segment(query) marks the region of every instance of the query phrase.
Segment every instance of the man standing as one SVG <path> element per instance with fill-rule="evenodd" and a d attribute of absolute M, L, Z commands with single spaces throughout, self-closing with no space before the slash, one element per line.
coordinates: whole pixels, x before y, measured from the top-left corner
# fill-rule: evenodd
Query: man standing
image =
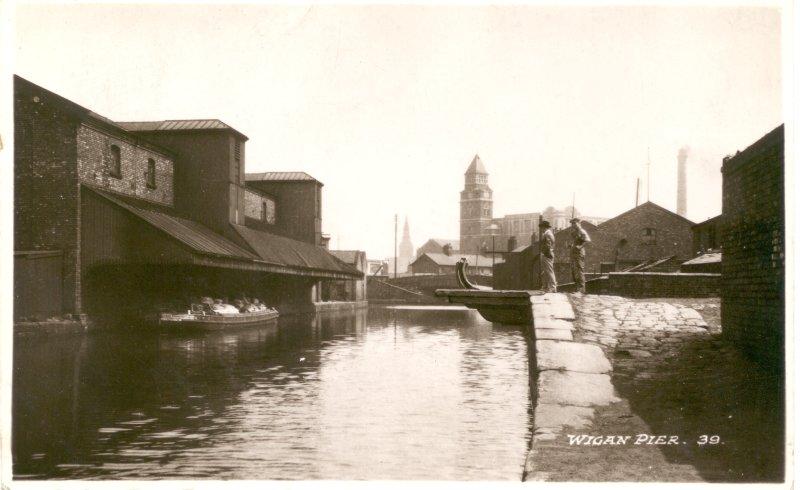
<path fill-rule="evenodd" d="M 580 219 L 574 218 L 570 221 L 572 234 L 572 245 L 570 250 L 571 268 L 573 280 L 577 287 L 577 292 L 585 293 L 585 278 L 584 274 L 585 264 L 585 250 L 584 245 L 590 241 L 588 234 L 580 225 Z"/>
<path fill-rule="evenodd" d="M 541 287 L 544 292 L 556 292 L 556 280 L 554 268 L 554 260 L 555 238 L 548 221 L 544 220 L 539 223 L 540 238 L 540 251 Z"/>

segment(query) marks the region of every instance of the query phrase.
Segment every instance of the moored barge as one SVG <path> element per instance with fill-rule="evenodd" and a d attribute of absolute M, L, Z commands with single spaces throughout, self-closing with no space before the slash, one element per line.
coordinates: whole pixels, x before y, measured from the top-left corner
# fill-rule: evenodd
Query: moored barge
<path fill-rule="evenodd" d="M 278 320 L 279 312 L 274 308 L 265 308 L 259 311 L 223 314 L 201 311 L 190 311 L 183 313 L 164 312 L 159 314 L 158 321 L 158 326 L 169 329 L 188 329 L 212 331 L 245 327 L 252 327 L 265 325 Z"/>

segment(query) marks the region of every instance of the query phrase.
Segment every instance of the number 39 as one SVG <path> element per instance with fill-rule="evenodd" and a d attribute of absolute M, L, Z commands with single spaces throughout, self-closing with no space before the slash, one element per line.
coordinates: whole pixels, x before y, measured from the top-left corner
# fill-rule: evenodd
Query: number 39
<path fill-rule="evenodd" d="M 720 443 L 720 436 L 716 435 L 701 435 L 696 443 L 699 445 L 704 445 L 708 444 L 711 445 L 715 445 Z"/>

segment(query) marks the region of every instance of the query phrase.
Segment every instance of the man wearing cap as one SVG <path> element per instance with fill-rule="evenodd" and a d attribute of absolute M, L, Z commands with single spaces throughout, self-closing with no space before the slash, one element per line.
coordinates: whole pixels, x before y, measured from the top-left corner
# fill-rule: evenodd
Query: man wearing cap
<path fill-rule="evenodd" d="M 540 222 L 539 226 L 540 236 L 540 257 L 541 279 L 541 287 L 544 292 L 556 292 L 556 280 L 554 268 L 554 260 L 555 238 L 548 221 L 545 220 Z"/>
<path fill-rule="evenodd" d="M 581 227 L 579 218 L 574 218 L 570 221 L 572 234 L 572 245 L 570 251 L 571 268 L 573 280 L 577 287 L 577 292 L 585 293 L 585 278 L 584 274 L 585 262 L 585 250 L 584 245 L 590 241 L 589 234 Z"/>

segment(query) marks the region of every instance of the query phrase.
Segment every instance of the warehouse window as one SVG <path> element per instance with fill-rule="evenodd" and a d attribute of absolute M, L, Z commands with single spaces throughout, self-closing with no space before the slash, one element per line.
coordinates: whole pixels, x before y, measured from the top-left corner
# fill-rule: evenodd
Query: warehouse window
<path fill-rule="evenodd" d="M 269 224 L 275 224 L 275 202 L 270 199 L 264 199 L 262 202 L 261 216 L 263 221 Z"/>
<path fill-rule="evenodd" d="M 121 178 L 121 153 L 120 148 L 116 145 L 111 145 L 110 149 L 111 153 L 110 174 L 113 177 L 117 178 Z"/>
<path fill-rule="evenodd" d="M 237 184 L 241 184 L 241 142 L 237 139 L 234 143 L 234 182 Z"/>
<path fill-rule="evenodd" d="M 156 171 L 156 163 L 151 157 L 148 161 L 146 176 L 146 184 L 148 188 L 152 189 L 156 189 L 156 181 L 155 177 Z"/>

